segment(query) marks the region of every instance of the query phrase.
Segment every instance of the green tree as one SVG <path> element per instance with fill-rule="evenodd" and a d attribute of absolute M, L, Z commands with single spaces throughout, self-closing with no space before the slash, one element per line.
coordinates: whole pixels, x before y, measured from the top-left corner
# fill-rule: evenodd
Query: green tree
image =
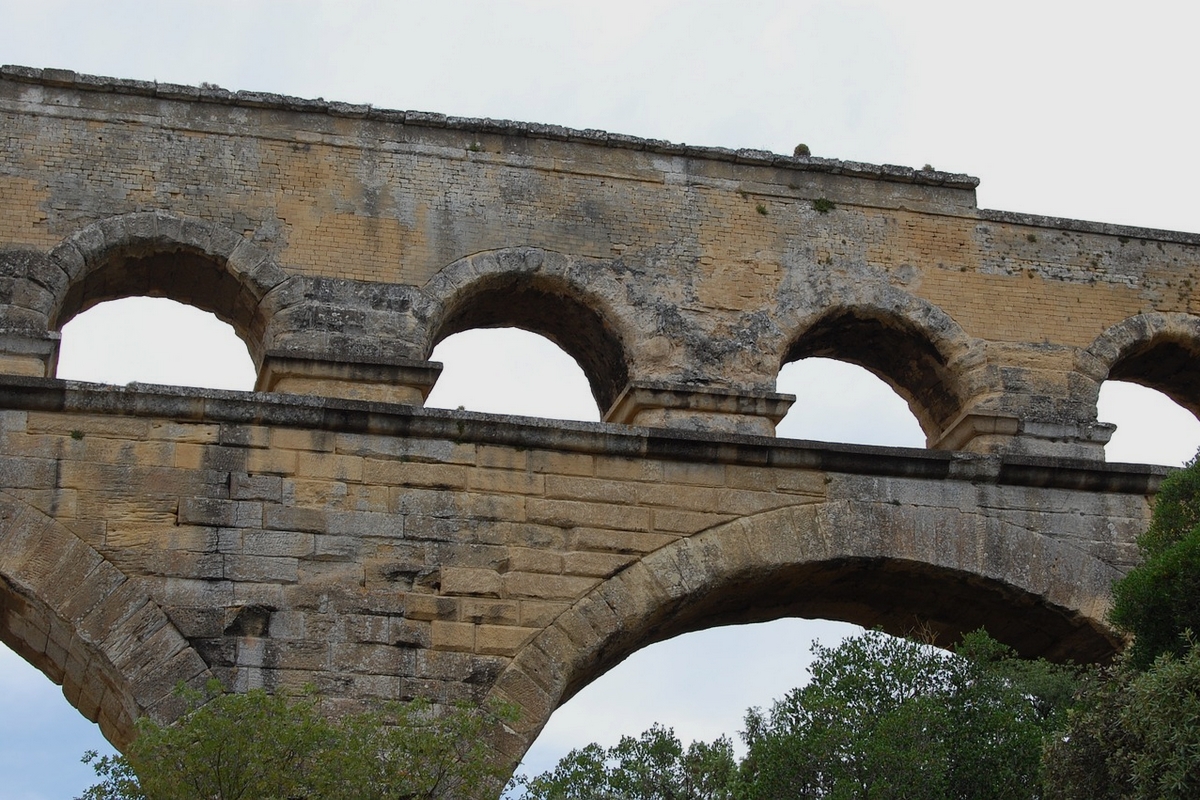
<path fill-rule="evenodd" d="M 816 647 L 811 682 L 777 702 L 768 714 L 753 709 L 747 716 L 745 736 L 749 751 L 741 766 L 739 797 L 749 800 L 761 798 L 1039 798 L 1042 738 L 1062 723 L 1076 687 L 1076 670 L 1042 661 L 1023 661 L 981 632 L 968 635 L 953 655 L 910 640 L 869 632 L 832 648 Z"/>
<path fill-rule="evenodd" d="M 428 703 L 388 704 L 381 709 L 330 720 L 318 713 L 314 696 L 293 697 L 256 690 L 242 694 L 225 694 L 214 684 L 207 695 L 186 694 L 192 709 L 173 725 L 160 726 L 147 719 L 138 720 L 138 735 L 124 756 L 100 758 L 87 754 L 102 781 L 88 789 L 79 800 L 285 800 L 309 797 L 360 800 L 456 798 L 499 795 L 506 772 L 490 758 L 485 733 L 511 713 L 504 709 L 477 709 L 463 705 L 436 715 Z"/>
<path fill-rule="evenodd" d="M 685 749 L 671 729 L 655 725 L 636 738 L 628 736 L 622 738 L 616 746 L 606 749 L 594 744 L 570 752 L 550 771 L 532 778 L 522 779 L 525 800 L 726 800 L 731 797 L 732 781 L 737 771 L 731 742 L 723 737 L 712 743 L 694 742 Z"/>
<path fill-rule="evenodd" d="M 1125 661 L 1110 670 L 1103 680 L 1093 681 L 1081 694 L 1081 702 L 1070 714 L 1065 728 L 1047 743 L 1045 755 L 1046 797 L 1050 800 L 1178 800 L 1200 797 L 1200 647 L 1193 642 L 1181 657 L 1163 653 L 1147 670 L 1137 670 Z"/>
<path fill-rule="evenodd" d="M 1142 562 L 1113 586 L 1113 606 L 1109 617 L 1117 627 L 1134 635 L 1133 643 L 1128 652 L 1130 661 L 1136 668 L 1147 669 L 1162 653 L 1183 656 L 1190 647 L 1183 633 L 1188 630 L 1200 631 L 1200 463 L 1194 458 L 1184 469 L 1174 472 L 1164 480 L 1158 493 L 1150 527 L 1137 541 Z"/>

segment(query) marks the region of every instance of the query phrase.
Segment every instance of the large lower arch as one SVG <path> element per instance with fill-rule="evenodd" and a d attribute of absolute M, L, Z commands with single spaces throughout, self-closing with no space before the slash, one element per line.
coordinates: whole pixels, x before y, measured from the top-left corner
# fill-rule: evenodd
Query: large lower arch
<path fill-rule="evenodd" d="M 1160 391 L 1200 418 L 1200 317 L 1183 313 L 1147 313 L 1130 317 L 1105 330 L 1081 355 L 1078 361 L 1080 371 L 1090 379 L 1085 400 L 1094 413 L 1101 383 L 1107 379 L 1132 382 Z"/>
<path fill-rule="evenodd" d="M 274 263 L 267 252 L 236 232 L 215 223 L 158 212 L 141 212 L 102 219 L 75 232 L 51 251 L 48 266 L 33 278 L 48 288 L 45 312 L 50 330 L 58 330 L 75 315 L 99 303 L 136 295 L 164 297 L 207 310 L 232 326 L 246 344 L 256 364 L 262 361 L 264 336 L 269 320 L 262 304 L 263 297 L 286 279 L 286 274 Z"/>
<path fill-rule="evenodd" d="M 982 626 L 1023 655 L 1086 661 L 1111 659 L 1120 642 L 1104 623 L 1110 584 L 1120 575 L 1112 565 L 1080 551 L 1078 544 L 995 517 L 948 508 L 921 507 L 884 502 L 843 500 L 786 507 L 726 523 L 658 550 L 597 586 L 524 646 L 495 684 L 492 695 L 518 705 L 521 715 L 508 738 L 496 743 L 501 753 L 515 764 L 559 705 L 637 649 L 683 633 L 722 625 L 797 616 L 838 619 L 901 634 L 919 629 L 948 645 L 962 633 Z"/>
<path fill-rule="evenodd" d="M 134 739 L 136 718 L 146 714 L 161 722 L 173 721 L 184 709 L 174 689 L 181 683 L 200 689 L 212 676 L 207 666 L 153 600 L 130 579 L 61 523 L 11 494 L 0 492 L 0 639 L 63 689 L 67 701 L 87 718 L 98 723 L 104 736 L 120 749 Z"/>
<path fill-rule="evenodd" d="M 537 248 L 514 248 L 480 253 L 460 260 L 441 270 L 425 288 L 427 294 L 443 300 L 428 329 L 427 355 L 437 343 L 448 336 L 471 328 L 518 327 L 547 337 L 578 362 L 587 378 L 601 414 L 608 410 L 628 382 L 630 369 L 626 332 L 607 302 L 581 286 L 572 276 L 576 262 L 567 256 Z"/>

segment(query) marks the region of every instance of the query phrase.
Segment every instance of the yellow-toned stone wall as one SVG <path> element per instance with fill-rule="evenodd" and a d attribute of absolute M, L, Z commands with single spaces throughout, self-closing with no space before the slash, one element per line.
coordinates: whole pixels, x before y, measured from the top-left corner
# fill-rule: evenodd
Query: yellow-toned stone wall
<path fill-rule="evenodd" d="M 522 422 L 490 416 L 341 401 L 318 405 L 293 399 L 222 392 L 88 389 L 40 379 L 0 380 L 0 570 L 4 639 L 45 672 L 75 687 L 67 695 L 115 741 L 126 741 L 137 714 L 176 715 L 175 682 L 218 678 L 233 689 L 316 686 L 329 702 L 347 704 L 425 696 L 439 703 L 500 697 L 521 706 L 522 719 L 498 748 L 518 756 L 564 698 L 645 643 L 696 628 L 792 615 L 834 618 L 901 631 L 918 622 L 947 639 L 983 624 L 1025 653 L 1083 660 L 1110 655 L 1116 642 L 1103 623 L 1110 581 L 1130 565 L 1161 470 L 1112 467 L 1066 468 L 1029 461 L 874 448 L 826 449 L 696 434 L 639 432 L 615 425 Z M 131 608 L 154 617 L 121 627 Z M 139 683 L 144 664 L 163 665 Z"/>
<path fill-rule="evenodd" d="M 0 251 L 8 261 L 6 330 L 56 329 L 81 306 L 122 294 L 152 291 L 199 304 L 234 322 L 265 371 L 274 354 L 320 362 L 421 363 L 457 314 L 462 324 L 512 324 L 548 335 L 585 366 L 603 415 L 637 381 L 762 396 L 789 357 L 817 352 L 866 365 L 908 398 L 932 445 L 951 441 L 972 449 L 968 417 L 1016 419 L 1018 432 L 1001 450 L 1098 458 L 1106 434 L 1095 425 L 1095 394 L 1110 368 L 1166 391 L 1189 407 L 1200 408 L 1192 381 L 1145 363 L 1157 343 L 1185 339 L 1190 354 L 1196 284 L 1200 281 L 1200 240 L 1197 236 L 978 210 L 969 176 L 764 153 L 689 147 L 600 132 L 382 110 L 333 103 L 7 68 L 0 75 Z M 734 432 L 771 432 L 773 424 L 749 413 L 700 414 L 710 401 L 680 394 L 669 409 L 635 408 L 624 416 Z M 423 397 L 428 385 L 397 392 L 352 380 L 291 381 L 291 387 L 351 397 Z M 4 346 L 13 373 L 52 373 L 54 344 Z M 163 272 L 165 259 L 181 248 L 213 269 L 201 291 Z M 564 296 L 596 316 L 590 333 L 580 334 L 557 304 Z M 247 279 L 237 255 L 270 262 L 272 281 Z M 119 234 L 148 215 L 162 223 L 141 238 Z M 805 340 L 835 317 L 843 327 L 810 348 Z M 858 320 L 883 330 L 869 348 Z M 230 299 L 243 284 L 253 289 L 245 299 Z M 537 303 L 511 299 L 536 289 Z M 1126 341 L 1139 325 L 1147 340 Z M 1120 347 L 1108 341 L 1123 324 Z M 601 339 L 606 353 L 589 361 Z"/>

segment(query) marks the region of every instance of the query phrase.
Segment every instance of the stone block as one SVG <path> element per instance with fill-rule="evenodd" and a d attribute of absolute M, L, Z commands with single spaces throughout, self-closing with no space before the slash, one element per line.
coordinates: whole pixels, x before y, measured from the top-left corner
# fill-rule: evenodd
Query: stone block
<path fill-rule="evenodd" d="M 433 620 L 431 624 L 431 639 L 432 647 L 436 649 L 454 652 L 475 652 L 475 631 L 477 626 L 472 623 L 456 622 Z"/>
<path fill-rule="evenodd" d="M 521 624 L 522 614 L 522 608 L 520 603 L 513 601 L 507 601 L 469 598 L 462 601 L 461 610 L 461 619 L 465 622 L 479 623 L 493 625 L 504 625 L 515 626 Z"/>
<path fill-rule="evenodd" d="M 297 558 L 228 554 L 223 556 L 223 578 L 237 582 L 276 583 L 296 583 L 299 579 Z"/>
<path fill-rule="evenodd" d="M 487 655 L 513 656 L 537 633 L 537 630 L 503 625 L 492 625 L 482 624 L 477 627 L 475 642 L 475 652 Z"/>
<path fill-rule="evenodd" d="M 450 567 L 443 567 L 441 571 L 441 591 L 448 595 L 485 596 L 499 597 L 502 591 L 502 577 L 496 571 L 485 569 Z"/>
<path fill-rule="evenodd" d="M 620 530 L 645 531 L 650 528 L 650 511 L 644 508 L 563 500 L 548 500 L 531 498 L 526 501 L 525 512 L 529 521 L 566 528 L 581 527 L 604 527 Z"/>
<path fill-rule="evenodd" d="M 315 551 L 315 536 L 311 533 L 262 530 L 246 530 L 240 538 L 240 553 L 247 556 L 268 556 L 280 558 L 304 558 L 312 556 Z"/>
<path fill-rule="evenodd" d="M 520 626 L 536 628 L 543 628 L 551 624 L 571 606 L 568 602 L 555 602 L 525 599 L 520 601 Z"/>
<path fill-rule="evenodd" d="M 464 466 L 453 464 L 438 464 L 407 461 L 364 459 L 362 473 L 366 479 L 377 484 L 455 490 L 464 488 L 467 484 L 467 470 Z"/>
<path fill-rule="evenodd" d="M 252 501 L 262 501 L 280 503 L 282 499 L 282 493 L 283 479 L 277 475 L 249 475 L 235 472 L 230 474 L 230 497 L 235 500 Z"/>
<path fill-rule="evenodd" d="M 563 555 L 563 573 L 570 575 L 576 575 L 606 578 L 611 576 L 636 560 L 636 556 L 623 554 L 586 552 L 571 552 Z"/>
<path fill-rule="evenodd" d="M 554 575 L 520 572 L 512 572 L 502 576 L 502 594 L 507 597 L 553 600 L 575 600 L 596 585 L 597 579 L 579 576 Z"/>
<path fill-rule="evenodd" d="M 312 509 L 270 505 L 264 509 L 263 528 L 274 530 L 321 533 L 325 533 L 327 529 L 327 517 L 324 512 Z"/>
<path fill-rule="evenodd" d="M 410 620 L 426 621 L 439 620 L 458 620 L 461 599 L 454 597 L 447 597 L 411 592 L 404 595 L 403 608 L 405 617 Z"/>
<path fill-rule="evenodd" d="M 467 475 L 467 486 L 471 492 L 523 495 L 540 495 L 544 492 L 546 479 L 543 475 L 529 472 L 501 469 L 485 469 L 481 468 L 470 471 Z"/>

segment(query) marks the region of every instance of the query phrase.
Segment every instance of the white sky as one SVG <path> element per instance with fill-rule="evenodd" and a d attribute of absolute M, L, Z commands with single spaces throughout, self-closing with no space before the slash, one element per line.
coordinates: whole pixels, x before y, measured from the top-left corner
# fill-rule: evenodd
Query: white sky
<path fill-rule="evenodd" d="M 1193 84 L 1200 62 L 1194 37 L 1200 13 L 1175 3 L 1039 2 L 683 2 L 679 1 L 379 3 L 347 2 L 37 2 L 0 0 L 0 62 L 73 69 L 80 72 L 372 103 L 376 106 L 545 122 L 709 145 L 762 148 L 788 154 L 801 141 L 821 156 L 960 171 L 979 176 L 982 207 L 1182 230 L 1200 230 Z M 656 720 L 675 726 L 684 740 L 736 733 L 746 706 L 766 704 L 800 681 L 811 635 L 831 643 L 842 628 L 787 621 L 683 637 L 641 652 L 584 692 L 556 716 L 529 759 L 546 768 L 569 747 L 640 731 Z M 0 800 L 69 797 L 88 784 L 87 768 L 72 771 L 82 750 L 101 741 L 50 683 L 0 647 Z M 433 404 L 594 420 L 596 412 L 573 362 L 488 333 L 446 341 L 434 356 L 448 364 Z M 802 395 L 782 435 L 920 446 L 921 437 L 905 408 L 826 364 L 789 366 L 778 388 Z M 248 358 L 235 347 L 228 356 L 157 356 L 149 349 L 162 337 L 135 332 L 127 344 L 108 338 L 120 326 L 149 320 L 154 311 L 125 309 L 105 323 L 102 307 L 79 318 L 108 332 L 66 331 L 62 374 L 117 383 L 179 380 L 151 373 L 155 360 L 184 365 L 207 386 L 248 387 Z M 1122 424 L 1109 459 L 1178 463 L 1195 451 L 1200 435 L 1191 416 L 1120 396 L 1118 386 L 1105 389 L 1101 417 Z M 535 376 L 564 391 L 550 409 L 528 405 Z M 507 372 L 521 376 L 511 402 L 498 382 Z M 184 339 L 203 339 L 189 323 Z"/>

